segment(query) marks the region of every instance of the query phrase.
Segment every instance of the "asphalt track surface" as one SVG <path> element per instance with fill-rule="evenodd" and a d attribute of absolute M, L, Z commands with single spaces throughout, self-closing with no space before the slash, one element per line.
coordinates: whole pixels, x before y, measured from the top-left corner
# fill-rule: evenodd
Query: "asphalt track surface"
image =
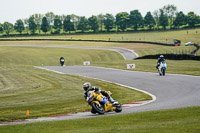
<path fill-rule="evenodd" d="M 65 74 L 69 74 L 83 76 L 98 79 L 115 83 L 130 87 L 135 88 L 148 92 L 157 98 L 155 101 L 144 106 L 140 106 L 136 108 L 130 108 L 123 110 L 123 113 L 137 112 L 155 110 L 176 108 L 194 106 L 200 106 L 200 76 L 192 76 L 182 75 L 170 74 L 166 74 L 166 76 L 159 76 L 158 73 L 143 72 L 131 71 L 122 70 L 99 67 L 85 66 L 67 66 L 63 67 L 57 66 L 47 66 L 45 67 L 40 67 L 40 68 Z"/>
<path fill-rule="evenodd" d="M 154 100 L 150 101 L 144 102 L 143 106 L 135 106 L 128 108 L 123 108 L 123 111 L 120 113 L 111 112 L 113 113 L 107 113 L 104 115 L 109 115 L 124 114 L 138 112 L 142 112 L 155 110 L 170 109 L 185 107 L 196 106 L 200 106 L 200 76 L 192 76 L 182 75 L 170 74 L 166 74 L 166 76 L 159 76 L 158 73 L 143 72 L 131 71 L 107 68 L 87 66 L 63 66 L 65 67 L 57 66 L 43 66 L 38 68 L 63 74 L 69 74 L 83 76 L 101 80 L 110 82 L 118 84 L 132 88 L 136 88 L 140 90 L 144 91 L 152 96 Z M 85 118 L 95 117 L 100 115 L 94 115 L 89 112 L 81 112 L 81 113 L 65 115 L 64 116 L 52 117 L 33 119 L 20 122 L 4 123 L 0 125 L 15 124 L 19 124 L 44 121 L 63 120 Z"/>
<path fill-rule="evenodd" d="M 16 46 L 23 47 L 44 47 L 59 48 L 69 48 L 84 49 L 88 49 L 103 50 L 109 50 L 114 51 L 119 53 L 123 56 L 125 60 L 132 60 L 138 57 L 138 54 L 136 53 L 132 50 L 127 49 L 123 48 L 113 47 L 99 47 L 83 46 L 79 46 L 63 45 L 49 45 L 45 44 L 33 45 L 29 44 L 31 45 L 18 45 L 9 44 L 5 45 L 0 45 L 1 46 L 5 46 L 10 47 L 8 46 L 12 47 Z"/>

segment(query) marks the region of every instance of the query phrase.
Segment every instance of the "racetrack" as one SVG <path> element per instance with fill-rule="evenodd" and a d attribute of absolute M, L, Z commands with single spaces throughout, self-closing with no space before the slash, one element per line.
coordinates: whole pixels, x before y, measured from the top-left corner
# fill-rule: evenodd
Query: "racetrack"
<path fill-rule="evenodd" d="M 196 76 L 179 75 L 173 74 L 166 74 L 166 76 L 159 76 L 158 73 L 140 72 L 132 71 L 128 71 L 116 69 L 98 67 L 86 66 L 67 66 L 63 67 L 59 66 L 46 66 L 42 67 L 37 67 L 39 68 L 57 72 L 64 74 L 70 74 L 88 77 L 98 79 L 115 83 L 146 91 L 157 98 L 152 102 L 143 106 L 136 106 L 129 108 L 124 108 L 120 114 L 130 113 L 164 109 L 168 109 L 184 107 L 195 106 L 200 106 L 200 77 Z M 26 123 L 43 121 L 62 120 L 72 119 L 85 118 L 93 117 L 98 115 L 94 115 L 89 112 L 84 112 L 82 113 L 72 114 L 63 116 L 53 117 L 34 119 L 18 122 L 4 123 L 1 125 L 12 124 L 19 124 Z M 108 113 L 105 115 L 114 115 L 117 113 Z"/>

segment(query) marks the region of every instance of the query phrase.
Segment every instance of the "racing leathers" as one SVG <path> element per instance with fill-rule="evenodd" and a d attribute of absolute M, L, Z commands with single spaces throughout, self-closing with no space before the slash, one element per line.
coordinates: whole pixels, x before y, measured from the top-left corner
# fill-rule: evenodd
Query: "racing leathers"
<path fill-rule="evenodd" d="M 166 59 L 162 58 L 159 57 L 158 59 L 156 68 L 158 69 L 160 65 L 161 62 L 166 61 L 164 60 Z"/>

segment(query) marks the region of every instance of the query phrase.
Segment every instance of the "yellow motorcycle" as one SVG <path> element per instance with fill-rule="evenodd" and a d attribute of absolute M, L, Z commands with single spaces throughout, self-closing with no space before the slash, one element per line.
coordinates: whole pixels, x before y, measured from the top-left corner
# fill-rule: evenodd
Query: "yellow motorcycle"
<path fill-rule="evenodd" d="M 110 102 L 107 97 L 103 96 L 100 92 L 101 91 L 94 91 L 96 90 L 92 91 L 87 99 L 88 104 L 92 107 L 91 112 L 91 113 L 96 114 L 96 113 L 100 114 L 104 114 L 106 112 L 112 112 L 110 111 L 121 112 L 122 110 L 122 108 L 119 102 L 115 100 L 113 103 Z M 111 93 L 109 92 L 108 93 L 111 97 Z"/>

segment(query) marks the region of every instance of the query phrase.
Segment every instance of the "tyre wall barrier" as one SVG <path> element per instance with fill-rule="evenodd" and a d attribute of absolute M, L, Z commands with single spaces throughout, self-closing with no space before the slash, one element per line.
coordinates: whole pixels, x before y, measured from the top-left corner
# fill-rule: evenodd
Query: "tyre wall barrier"
<path fill-rule="evenodd" d="M 0 39 L 0 41 L 79 41 L 94 42 L 111 42 L 115 43 L 113 42 L 118 43 L 143 43 L 152 44 L 159 45 L 170 46 L 174 46 L 174 44 L 161 43 L 157 42 L 140 41 L 113 41 L 99 40 L 84 40 L 78 39 L 80 40 L 70 39 Z"/>
<path fill-rule="evenodd" d="M 164 55 L 165 59 L 178 60 L 200 60 L 200 56 L 198 56 L 183 54 L 162 54 L 163 55 Z M 148 55 L 141 57 L 135 58 L 138 59 L 158 59 L 161 54 L 158 54 L 156 55 Z"/>

